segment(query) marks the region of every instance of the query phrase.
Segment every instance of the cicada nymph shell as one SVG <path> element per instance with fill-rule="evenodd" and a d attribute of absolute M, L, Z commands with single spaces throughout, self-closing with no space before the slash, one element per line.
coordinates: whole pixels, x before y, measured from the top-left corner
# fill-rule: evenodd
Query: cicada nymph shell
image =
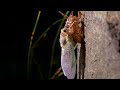
<path fill-rule="evenodd" d="M 73 12 L 71 13 L 67 19 L 66 23 L 64 28 L 66 28 L 66 32 L 69 33 L 67 34 L 73 37 L 73 41 L 76 43 L 80 43 L 82 38 L 83 38 L 83 32 L 81 24 L 81 15 L 82 15 L 80 11 L 78 11 L 78 17 L 73 15 Z"/>

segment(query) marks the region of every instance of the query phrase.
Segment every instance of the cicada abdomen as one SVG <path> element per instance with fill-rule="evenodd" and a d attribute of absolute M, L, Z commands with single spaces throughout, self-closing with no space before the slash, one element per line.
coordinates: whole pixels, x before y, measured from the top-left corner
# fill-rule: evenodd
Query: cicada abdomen
<path fill-rule="evenodd" d="M 74 50 L 74 43 L 72 39 L 72 37 L 71 37 L 65 32 L 61 30 L 60 39 L 60 43 L 62 47 L 61 52 L 61 65 L 64 75 L 69 79 L 74 79 L 75 78 L 76 70 L 76 58 Z"/>

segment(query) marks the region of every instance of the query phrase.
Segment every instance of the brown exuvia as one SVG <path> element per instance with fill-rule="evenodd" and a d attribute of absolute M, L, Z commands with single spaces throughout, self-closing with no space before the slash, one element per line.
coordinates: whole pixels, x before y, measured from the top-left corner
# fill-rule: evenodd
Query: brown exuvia
<path fill-rule="evenodd" d="M 67 20 L 64 27 L 66 33 L 72 37 L 74 42 L 76 43 L 80 43 L 83 38 L 83 36 L 84 30 L 82 30 L 82 26 L 81 21 L 83 20 L 81 16 L 82 16 L 82 14 L 79 10 L 78 12 L 78 16 L 74 16 L 72 11 L 71 13 L 67 19 Z"/>

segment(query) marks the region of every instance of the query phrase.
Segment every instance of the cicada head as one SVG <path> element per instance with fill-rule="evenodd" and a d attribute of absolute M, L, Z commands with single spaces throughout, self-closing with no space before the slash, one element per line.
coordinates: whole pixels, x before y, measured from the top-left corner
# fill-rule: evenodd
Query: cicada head
<path fill-rule="evenodd" d="M 63 47 L 66 43 L 66 36 L 69 34 L 66 33 L 66 29 L 64 28 L 62 29 L 61 30 L 60 36 L 59 43 L 60 41 L 60 46 Z"/>

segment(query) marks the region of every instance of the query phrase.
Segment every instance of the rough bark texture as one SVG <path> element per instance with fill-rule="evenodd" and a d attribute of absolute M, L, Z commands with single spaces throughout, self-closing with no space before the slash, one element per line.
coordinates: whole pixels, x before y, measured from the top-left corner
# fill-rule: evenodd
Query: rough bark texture
<path fill-rule="evenodd" d="M 85 68 L 84 79 L 120 79 L 120 12 L 118 11 L 85 11 L 85 26 L 86 24 L 85 31 L 85 44 L 86 50 L 85 65 L 86 63 Z"/>

